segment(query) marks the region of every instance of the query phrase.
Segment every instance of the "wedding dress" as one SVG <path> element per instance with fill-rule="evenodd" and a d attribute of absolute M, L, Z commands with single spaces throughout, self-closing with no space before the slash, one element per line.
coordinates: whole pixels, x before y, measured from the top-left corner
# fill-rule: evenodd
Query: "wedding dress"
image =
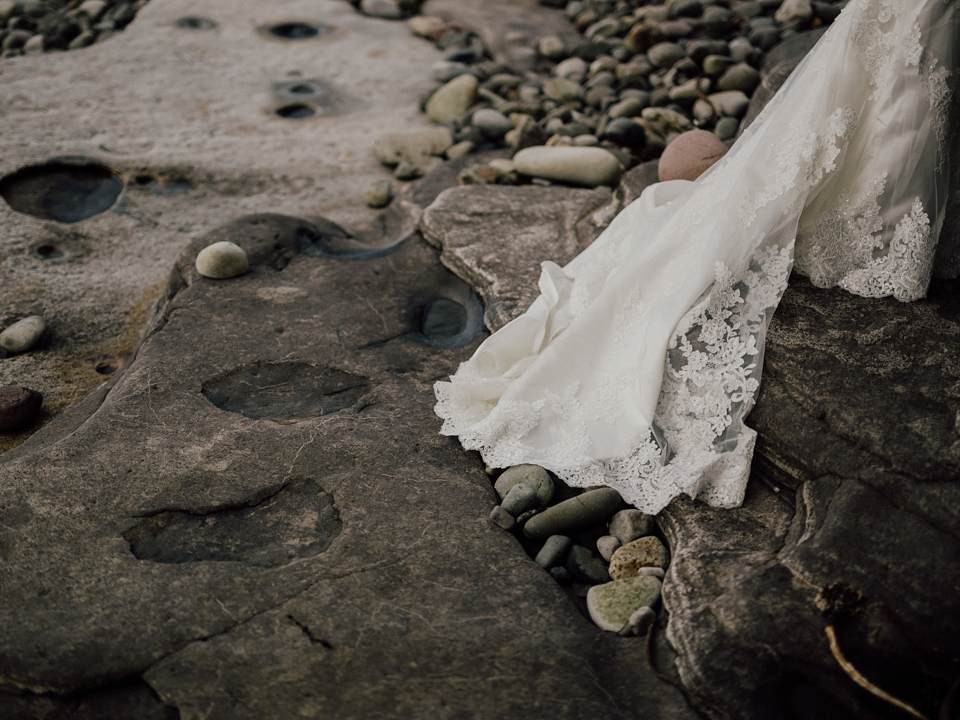
<path fill-rule="evenodd" d="M 818 287 L 838 286 L 859 295 L 914 300 L 925 296 L 933 266 L 954 278 L 960 270 L 960 242 L 937 241 L 947 211 L 948 128 L 952 78 L 956 0 L 853 0 L 728 154 L 694 182 L 675 180 L 653 185 L 621 212 L 589 248 L 563 268 L 544 261 L 539 286 L 541 295 L 526 312 L 489 337 L 451 379 L 435 386 L 443 435 L 457 435 L 465 448 L 477 450 L 495 468 L 524 463 L 542 465 L 573 486 L 611 486 L 638 509 L 654 514 L 682 493 L 725 508 L 742 503 L 756 435 L 743 421 L 758 393 L 765 331 L 794 265 Z"/>

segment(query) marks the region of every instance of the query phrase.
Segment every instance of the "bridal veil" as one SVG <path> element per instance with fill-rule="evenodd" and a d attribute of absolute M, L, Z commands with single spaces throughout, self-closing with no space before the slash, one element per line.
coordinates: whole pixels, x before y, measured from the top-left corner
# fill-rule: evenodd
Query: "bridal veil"
<path fill-rule="evenodd" d="M 449 381 L 435 385 L 443 434 L 455 435 L 495 468 L 530 462 L 545 467 L 573 486 L 609 485 L 639 509 L 653 514 L 682 493 L 725 508 L 741 504 L 744 495 L 756 434 L 743 422 L 758 395 L 765 331 L 794 267 L 819 287 L 838 286 L 858 295 L 916 300 L 925 294 L 933 268 L 955 277 L 960 269 L 960 245 L 949 232 L 937 245 L 948 204 L 948 137 L 954 55 L 955 0 L 853 0 L 727 155 L 694 182 L 679 180 L 655 184 L 621 212 L 589 248 L 563 268 L 544 261 L 538 298 L 527 311 L 487 339 Z"/>

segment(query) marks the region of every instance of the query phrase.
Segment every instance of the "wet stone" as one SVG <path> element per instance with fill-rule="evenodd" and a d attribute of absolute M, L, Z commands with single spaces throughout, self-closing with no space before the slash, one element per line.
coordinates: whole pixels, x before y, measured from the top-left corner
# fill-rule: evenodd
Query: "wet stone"
<path fill-rule="evenodd" d="M 16 354 L 25 352 L 35 345 L 46 329 L 46 324 L 43 318 L 37 314 L 22 319 L 12 324 L 0 333 L 0 347 L 9 354 Z"/>
<path fill-rule="evenodd" d="M 242 366 L 202 383 L 202 394 L 215 406 L 225 411 L 239 413 L 251 419 L 300 420 L 327 415 L 354 406 L 373 386 L 368 379 L 333 368 L 311 365 L 301 362 L 275 362 Z"/>
<path fill-rule="evenodd" d="M 5 387 L 0 389 L 0 432 L 12 432 L 22 429 L 31 423 L 37 415 L 42 404 L 42 395 L 37 391 L 22 387 Z"/>
<path fill-rule="evenodd" d="M 76 223 L 106 211 L 114 204 L 123 189 L 123 183 L 109 168 L 93 161 L 71 160 L 54 160 L 41 165 L 25 167 L 0 179 L 0 194 L 14 210 L 43 219 L 69 223 Z"/>
<path fill-rule="evenodd" d="M 138 560 L 173 564 L 198 561 L 237 562 L 263 567 L 281 566 L 299 558 L 313 557 L 325 551 L 340 532 L 341 524 L 332 496 L 310 478 L 297 478 L 270 495 L 246 506 L 201 513 L 179 510 L 161 512 L 141 520 L 122 534 Z"/>
<path fill-rule="evenodd" d="M 619 632 L 630 620 L 633 615 L 642 608 L 654 605 L 660 597 L 661 583 L 656 577 L 634 577 L 615 581 L 592 587 L 587 596 L 587 608 L 590 616 L 597 626 L 609 632 Z"/>

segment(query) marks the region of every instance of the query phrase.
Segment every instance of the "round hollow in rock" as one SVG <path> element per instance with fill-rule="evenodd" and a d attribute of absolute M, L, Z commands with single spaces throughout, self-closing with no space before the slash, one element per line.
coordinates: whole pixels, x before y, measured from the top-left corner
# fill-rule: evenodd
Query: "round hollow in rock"
<path fill-rule="evenodd" d="M 125 186 L 110 168 L 95 161 L 80 157 L 54 159 L 42 164 L 24 167 L 0 179 L 0 194 L 13 210 L 42 219 L 70 223 L 76 223 L 102 213 L 113 206 Z"/>

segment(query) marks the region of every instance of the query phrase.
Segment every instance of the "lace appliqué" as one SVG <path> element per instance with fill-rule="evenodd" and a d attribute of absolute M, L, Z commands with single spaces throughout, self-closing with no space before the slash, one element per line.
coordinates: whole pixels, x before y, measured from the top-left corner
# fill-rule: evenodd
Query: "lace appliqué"
<path fill-rule="evenodd" d="M 938 170 L 942 169 L 945 155 L 943 149 L 946 143 L 949 113 L 952 98 L 952 94 L 947 80 L 951 73 L 944 67 L 939 66 L 937 58 L 929 51 L 924 51 L 919 64 L 922 88 L 931 107 L 931 126 L 941 151 L 939 155 Z"/>

